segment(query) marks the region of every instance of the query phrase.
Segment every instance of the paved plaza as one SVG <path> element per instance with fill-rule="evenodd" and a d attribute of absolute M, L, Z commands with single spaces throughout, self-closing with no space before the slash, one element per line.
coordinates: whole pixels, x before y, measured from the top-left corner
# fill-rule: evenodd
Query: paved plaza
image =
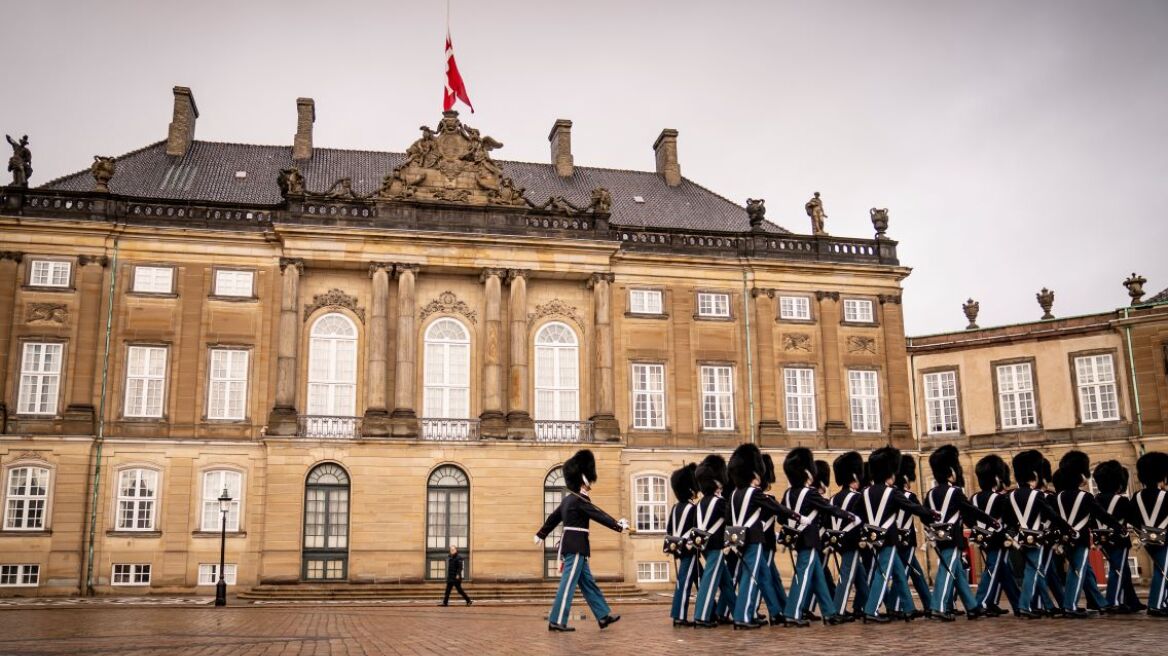
<path fill-rule="evenodd" d="M 137 606 L 98 604 L 87 606 L 0 609 L 0 655 L 37 654 L 112 654 L 138 656 L 162 654 L 254 656 L 496 654 L 558 654 L 597 653 L 705 654 L 738 653 L 732 650 L 778 648 L 793 654 L 900 653 L 910 644 L 912 653 L 1023 654 L 1079 653 L 1092 654 L 1161 654 L 1168 637 L 1168 621 L 1138 616 L 1075 621 L 1063 620 L 1022 621 L 1011 618 L 947 624 L 918 621 L 908 625 L 811 627 L 803 630 L 771 628 L 748 632 L 671 628 L 666 605 L 633 604 L 617 609 L 624 619 L 601 633 L 592 619 L 572 619 L 579 631 L 569 634 L 548 634 L 541 606 L 477 604 L 473 607 L 370 607 L 351 605 L 319 605 L 288 607 Z"/>

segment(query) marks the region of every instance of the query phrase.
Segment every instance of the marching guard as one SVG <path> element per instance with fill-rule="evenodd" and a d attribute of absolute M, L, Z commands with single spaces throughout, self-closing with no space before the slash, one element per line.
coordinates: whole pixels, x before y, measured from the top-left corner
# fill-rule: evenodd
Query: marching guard
<path fill-rule="evenodd" d="M 1085 618 L 1089 612 L 1078 608 L 1078 598 L 1083 591 L 1100 611 L 1110 612 L 1111 608 L 1097 587 L 1095 574 L 1089 560 L 1091 532 L 1087 529 L 1092 520 L 1103 523 L 1113 530 L 1120 530 L 1124 526 L 1100 507 L 1093 496 L 1081 489 L 1089 479 L 1089 463 L 1084 461 L 1080 464 L 1062 466 L 1054 475 L 1054 481 L 1057 492 L 1056 507 L 1060 516 L 1073 528 L 1071 533 L 1061 537 L 1061 542 L 1067 562 L 1067 574 L 1062 605 L 1064 616 L 1070 618 Z"/>
<path fill-rule="evenodd" d="M 838 580 L 833 600 L 838 612 L 844 612 L 852 585 L 856 590 L 853 617 L 861 615 L 869 592 L 867 570 L 860 557 L 859 542 L 862 524 L 858 516 L 851 523 L 835 517 L 831 519 L 832 527 L 828 532 L 828 542 L 831 550 L 838 555 Z M 841 489 L 830 501 L 833 505 L 854 515 L 858 513 L 858 508 L 864 461 L 858 452 L 850 451 L 836 458 L 832 465 L 835 478 Z"/>
<path fill-rule="evenodd" d="M 678 501 L 672 509 L 667 521 L 664 551 L 677 560 L 676 575 L 677 581 L 673 597 L 671 612 L 674 626 L 693 626 L 688 617 L 688 609 L 692 591 L 698 584 L 701 574 L 700 560 L 692 541 L 692 532 L 696 525 L 696 501 L 698 490 L 696 475 L 697 463 L 691 463 L 673 472 L 671 479 L 671 487 Z"/>
<path fill-rule="evenodd" d="M 928 580 L 917 556 L 919 541 L 915 522 L 912 514 L 901 509 L 897 514 L 897 527 L 899 534 L 899 545 L 896 550 L 905 569 L 907 578 L 917 593 L 923 607 L 922 611 L 913 611 L 913 617 L 927 615 L 932 609 L 932 592 L 929 587 Z M 895 485 L 913 504 L 921 504 L 920 500 L 912 489 L 912 485 L 917 479 L 915 459 L 910 455 L 903 453 Z M 898 598 L 895 610 L 901 611 Z"/>
<path fill-rule="evenodd" d="M 1168 617 L 1168 589 L 1166 579 L 1168 568 L 1168 548 L 1165 538 L 1168 527 L 1168 454 L 1161 452 L 1149 452 L 1140 457 L 1136 464 L 1137 476 L 1144 487 L 1135 496 L 1133 504 L 1135 510 L 1131 517 L 1141 541 L 1152 562 L 1151 582 L 1147 604 L 1147 615 L 1155 617 Z"/>
<path fill-rule="evenodd" d="M 777 518 L 774 513 L 764 508 L 762 519 L 763 527 L 763 559 L 759 579 L 761 595 L 768 610 L 769 616 L 766 621 L 771 625 L 783 624 L 787 598 L 775 560 L 778 545 L 775 531 Z M 774 463 L 770 454 L 764 454 L 763 458 L 765 469 L 762 489 L 768 499 L 775 501 L 775 497 L 768 492 L 777 481 Z"/>
<path fill-rule="evenodd" d="M 694 625 L 700 628 L 715 628 L 718 624 L 718 607 L 734 608 L 735 590 L 733 576 L 726 564 L 724 550 L 724 535 L 726 507 L 722 493 L 726 483 L 726 462 L 721 456 L 711 455 L 706 457 L 696 469 L 695 474 L 702 496 L 696 511 L 696 527 L 692 534 L 695 547 L 702 555 L 704 565 L 695 604 Z"/>
<path fill-rule="evenodd" d="M 1105 607 L 1110 608 L 1111 612 L 1124 614 L 1146 610 L 1146 606 L 1141 603 L 1136 595 L 1129 560 L 1131 541 L 1128 536 L 1131 527 L 1128 521 L 1134 511 L 1131 499 L 1124 492 L 1129 484 L 1129 472 L 1118 460 L 1107 460 L 1096 466 L 1093 473 L 1093 478 L 1099 491 L 1095 497 L 1097 503 L 1111 516 L 1122 523 L 1119 530 L 1110 529 L 1103 522 L 1096 522 L 1093 534 L 1108 563 L 1108 575 Z"/>
<path fill-rule="evenodd" d="M 1008 522 L 1015 530 L 1014 542 L 1022 549 L 1025 560 L 1022 586 L 1016 612 L 1021 618 L 1036 619 L 1043 616 L 1033 611 L 1035 599 L 1047 592 L 1045 570 L 1048 547 L 1048 532 L 1043 530 L 1044 521 L 1050 522 L 1061 530 L 1069 530 L 1069 526 L 1048 506 L 1042 488 L 1043 484 L 1044 458 L 1038 450 L 1026 450 L 1013 457 L 1013 469 L 1018 488 L 1011 492 L 1008 497 L 1014 515 Z"/>
<path fill-rule="evenodd" d="M 1000 456 L 992 454 L 984 457 L 975 465 L 975 472 L 980 490 L 971 500 L 972 504 L 999 522 L 999 529 L 993 529 L 991 524 L 978 521 L 973 528 L 974 538 L 982 552 L 984 567 L 978 588 L 976 601 L 988 616 L 999 616 L 1006 613 L 997 602 L 1003 590 L 1012 609 L 1017 610 L 1019 591 L 1006 544 L 1008 539 L 1006 533 L 1001 527 L 1013 513 L 1009 509 L 1007 488 L 1010 483 L 1010 468 Z"/>

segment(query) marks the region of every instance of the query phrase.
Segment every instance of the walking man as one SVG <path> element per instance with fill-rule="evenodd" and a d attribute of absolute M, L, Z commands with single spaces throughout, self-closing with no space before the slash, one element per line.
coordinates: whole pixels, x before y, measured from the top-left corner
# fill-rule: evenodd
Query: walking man
<path fill-rule="evenodd" d="M 464 600 L 467 606 L 471 606 L 473 602 L 462 588 L 463 560 L 456 546 L 452 545 L 450 547 L 446 565 L 446 585 L 444 597 L 441 606 L 448 606 L 451 590 L 455 588 Z"/>

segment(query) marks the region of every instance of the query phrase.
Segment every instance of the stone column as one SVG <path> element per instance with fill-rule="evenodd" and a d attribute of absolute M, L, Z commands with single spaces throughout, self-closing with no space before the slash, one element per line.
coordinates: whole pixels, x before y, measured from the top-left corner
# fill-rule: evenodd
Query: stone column
<path fill-rule="evenodd" d="M 507 425 L 503 402 L 503 373 L 500 341 L 502 328 L 501 313 L 501 283 L 507 271 L 500 269 L 485 269 L 481 274 L 480 278 L 484 285 L 485 305 L 485 323 L 486 335 L 483 350 L 482 404 L 481 423 L 481 435 L 488 438 L 507 439 Z"/>
<path fill-rule="evenodd" d="M 510 302 L 509 307 L 510 325 L 510 371 L 508 412 L 506 417 L 509 435 L 516 439 L 530 439 L 534 437 L 534 425 L 528 405 L 530 384 L 529 379 L 527 331 L 527 308 L 526 291 L 527 271 L 513 269 L 508 272 L 510 287 Z"/>
<path fill-rule="evenodd" d="M 77 328 L 77 337 L 72 347 L 74 365 L 66 409 L 63 416 L 68 432 L 78 434 L 90 434 L 94 432 L 95 409 L 94 404 L 95 381 L 94 376 L 97 363 L 97 351 L 104 342 L 104 318 L 101 311 L 103 293 L 104 271 L 109 259 L 104 256 L 89 256 L 83 255 L 78 257 L 78 269 L 76 283 L 78 303 Z"/>
<path fill-rule="evenodd" d="M 24 254 L 14 251 L 2 251 L 0 255 L 0 435 L 6 431 L 8 411 L 5 401 L 7 397 L 8 366 L 15 309 L 14 306 L 16 291 L 18 284 L 18 268 Z"/>
<path fill-rule="evenodd" d="M 908 361 L 901 306 L 901 294 L 882 295 L 878 296 L 882 311 L 882 325 L 884 333 L 886 376 L 889 404 L 888 412 L 889 434 L 893 444 L 903 441 L 899 446 L 903 447 L 911 443 L 912 434 L 910 419 L 911 410 L 909 373 L 904 363 Z"/>
<path fill-rule="evenodd" d="M 367 361 L 366 391 L 367 395 L 366 409 L 362 427 L 362 434 L 366 436 L 389 436 L 387 404 L 387 377 L 389 274 L 393 267 L 391 264 L 375 262 L 370 264 L 369 269 L 372 285 L 371 315 L 366 349 Z"/>
<path fill-rule="evenodd" d="M 281 299 L 277 348 L 277 369 L 275 403 L 269 417 L 267 433 L 273 435 L 294 435 L 298 433 L 297 411 L 295 406 L 298 374 L 297 357 L 300 333 L 299 294 L 299 280 L 304 268 L 304 260 L 297 258 L 280 258 L 281 280 Z"/>
<path fill-rule="evenodd" d="M 611 285 L 614 280 L 614 274 L 610 272 L 592 274 L 587 283 L 593 294 L 595 333 L 594 343 L 595 357 L 595 369 L 592 373 L 594 382 L 594 403 L 595 411 L 589 419 L 593 422 L 594 438 L 599 441 L 616 441 L 620 439 L 619 423 L 615 417 L 615 395 L 613 371 L 613 331 L 611 321 Z"/>
<path fill-rule="evenodd" d="M 821 330 L 821 343 L 823 355 L 823 378 L 826 400 L 826 419 L 825 430 L 828 437 L 846 434 L 848 426 L 844 420 L 845 416 L 843 386 L 844 382 L 839 348 L 840 296 L 838 292 L 817 291 L 816 295 L 819 305 L 819 318 Z"/>
<path fill-rule="evenodd" d="M 753 329 L 756 344 L 755 383 L 759 400 L 759 419 L 758 426 L 760 438 L 777 438 L 782 428 L 778 415 L 778 392 L 776 388 L 776 378 L 774 344 L 775 308 L 774 303 L 775 289 L 752 288 L 751 294 L 754 299 L 755 313 Z"/>
<path fill-rule="evenodd" d="M 396 437 L 417 437 L 419 433 L 419 425 L 415 408 L 415 388 L 417 353 L 415 281 L 419 268 L 419 264 L 397 264 L 395 268 L 398 284 L 398 317 L 395 388 L 395 406 L 391 416 L 391 434 Z"/>

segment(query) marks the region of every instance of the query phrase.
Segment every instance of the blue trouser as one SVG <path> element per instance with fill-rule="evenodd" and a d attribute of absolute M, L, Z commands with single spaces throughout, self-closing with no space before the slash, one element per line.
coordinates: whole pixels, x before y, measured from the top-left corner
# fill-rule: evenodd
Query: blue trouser
<path fill-rule="evenodd" d="M 904 612 L 914 612 L 915 608 L 909 587 L 905 568 L 899 557 L 895 546 L 884 546 L 875 556 L 873 566 L 872 584 L 864 610 L 866 615 L 876 615 L 884 601 L 891 581 L 893 600 L 887 605 L 891 608 L 899 608 Z"/>
<path fill-rule="evenodd" d="M 998 594 L 1003 589 L 1011 606 L 1017 610 L 1019 592 L 1010 561 L 1009 552 L 1003 548 L 985 550 L 984 555 L 985 566 L 978 587 L 976 600 L 979 607 L 985 607 L 997 604 Z"/>
<path fill-rule="evenodd" d="M 766 604 L 769 613 L 772 618 L 776 618 L 782 614 L 787 602 L 788 597 L 781 581 L 775 561 L 775 551 L 764 548 L 763 561 L 760 571 L 759 582 L 762 597 Z"/>
<path fill-rule="evenodd" d="M 1067 576 L 1062 605 L 1065 610 L 1077 610 L 1080 593 L 1084 591 L 1093 602 L 1101 608 L 1107 605 L 1107 601 L 1098 590 L 1095 574 L 1089 562 L 1090 547 L 1086 545 L 1077 545 L 1071 548 L 1067 558 Z"/>
<path fill-rule="evenodd" d="M 1125 596 L 1125 583 L 1131 577 L 1128 560 L 1130 547 L 1124 546 L 1108 548 L 1105 553 L 1109 566 L 1107 586 L 1106 606 L 1114 606 L 1125 604 L 1129 601 Z"/>
<path fill-rule="evenodd" d="M 737 600 L 737 596 L 736 592 L 741 571 L 741 559 L 737 553 L 733 551 L 725 552 L 725 564 L 729 583 L 730 595 L 720 594 L 718 599 L 716 612 L 718 617 L 723 618 L 732 617 L 733 611 Z"/>
<path fill-rule="evenodd" d="M 843 552 L 839 567 L 839 579 L 833 598 L 834 605 L 840 613 L 846 606 L 851 586 L 855 584 L 856 594 L 854 608 L 859 609 L 863 607 L 869 593 L 868 574 L 857 550 Z"/>
<path fill-rule="evenodd" d="M 938 567 L 935 587 L 932 593 L 932 609 L 936 612 L 944 612 L 952 608 L 954 603 L 953 595 L 954 591 L 960 596 L 967 612 L 973 610 L 980 605 L 973 594 L 968 581 L 966 572 L 961 560 L 961 550 L 955 546 L 942 548 L 938 550 L 940 561 Z"/>
<path fill-rule="evenodd" d="M 671 617 L 675 620 L 680 620 L 684 621 L 688 619 L 688 609 L 692 591 L 698 584 L 701 574 L 699 559 L 695 553 L 678 558 L 677 581 L 672 602 Z"/>
<path fill-rule="evenodd" d="M 705 552 L 705 566 L 702 572 L 695 605 L 694 617 L 696 621 L 708 622 L 712 620 L 716 609 L 722 609 L 724 604 L 733 607 L 735 596 L 733 576 L 727 568 L 724 555 L 721 549 L 710 549 Z M 719 610 L 718 614 L 723 615 L 726 610 Z M 716 604 L 715 597 L 719 597 Z"/>
<path fill-rule="evenodd" d="M 1144 545 L 1152 562 L 1151 581 L 1147 605 L 1150 610 L 1168 610 L 1168 588 L 1166 588 L 1165 573 L 1168 569 L 1168 546 L 1158 546 Z"/>
<path fill-rule="evenodd" d="M 837 585 L 828 566 L 829 558 L 827 552 L 819 551 L 819 559 L 827 588 L 830 594 L 830 598 L 834 603 L 835 592 Z M 804 612 L 808 613 L 815 608 L 818 601 L 818 595 L 813 592 L 809 597 L 808 601 L 804 605 Z M 842 608 L 837 605 L 837 612 L 842 612 Z"/>
<path fill-rule="evenodd" d="M 809 597 L 812 593 L 818 597 L 821 610 L 824 618 L 836 615 L 836 608 L 828 589 L 824 572 L 817 548 L 797 550 L 796 569 L 792 581 L 786 609 L 786 616 L 791 619 L 801 619 L 805 608 L 809 601 Z"/>
<path fill-rule="evenodd" d="M 1025 548 L 1023 553 L 1025 558 L 1023 581 L 1018 600 L 1017 611 L 1031 611 L 1034 601 L 1041 598 L 1046 589 L 1045 577 L 1043 569 L 1047 547 L 1035 547 L 1033 548 Z"/>
<path fill-rule="evenodd" d="M 1045 609 L 1060 608 L 1065 590 L 1061 575 L 1055 564 L 1055 549 L 1049 546 L 1045 551 L 1045 564 L 1042 569 L 1044 577 L 1045 589 L 1040 596 L 1041 606 Z"/>
<path fill-rule="evenodd" d="M 763 550 L 760 543 L 747 544 L 741 558 L 737 593 L 734 607 L 733 618 L 736 623 L 748 623 L 753 621 L 759 602 L 761 594 L 759 578 L 762 570 Z"/>
<path fill-rule="evenodd" d="M 570 609 L 575 590 L 578 584 L 585 600 L 597 620 L 610 615 L 610 610 L 590 570 L 587 557 L 569 553 L 563 555 L 563 569 L 559 586 L 548 619 L 550 623 L 566 624 L 570 617 Z"/>
<path fill-rule="evenodd" d="M 897 547 L 898 556 L 905 568 L 907 578 L 915 589 L 923 607 L 932 608 L 932 596 L 924 570 L 916 556 L 916 550 L 913 546 L 902 545 Z M 895 610 L 903 610 L 898 600 L 895 606 Z"/>

